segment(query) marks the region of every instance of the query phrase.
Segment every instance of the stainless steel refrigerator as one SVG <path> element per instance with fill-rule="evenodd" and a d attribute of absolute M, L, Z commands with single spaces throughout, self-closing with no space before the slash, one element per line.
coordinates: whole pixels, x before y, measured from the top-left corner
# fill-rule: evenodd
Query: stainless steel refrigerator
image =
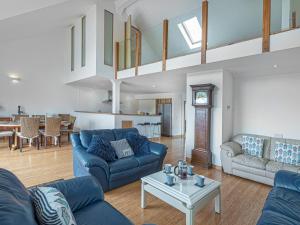
<path fill-rule="evenodd" d="M 160 104 L 160 103 L 157 105 L 158 109 L 158 114 L 162 115 L 161 116 L 161 124 L 162 122 L 161 129 L 161 135 L 164 136 L 168 136 L 168 137 L 172 136 L 172 104 L 168 103 L 164 104 Z"/>

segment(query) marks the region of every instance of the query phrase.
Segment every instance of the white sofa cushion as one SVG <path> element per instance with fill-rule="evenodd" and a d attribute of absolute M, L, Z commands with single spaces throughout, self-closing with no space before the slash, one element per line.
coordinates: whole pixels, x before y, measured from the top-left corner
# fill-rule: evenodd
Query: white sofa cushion
<path fill-rule="evenodd" d="M 289 164 L 281 163 L 282 162 L 269 161 L 266 166 L 266 169 L 267 171 L 275 173 L 280 170 L 286 170 L 294 172 L 296 172 L 300 173 L 300 166 L 294 166 Z"/>
<path fill-rule="evenodd" d="M 232 159 L 233 162 L 246 166 L 250 167 L 264 170 L 266 169 L 266 165 L 268 161 L 267 159 L 261 158 L 260 158 L 253 156 L 245 154 L 240 154 L 233 158 Z"/>

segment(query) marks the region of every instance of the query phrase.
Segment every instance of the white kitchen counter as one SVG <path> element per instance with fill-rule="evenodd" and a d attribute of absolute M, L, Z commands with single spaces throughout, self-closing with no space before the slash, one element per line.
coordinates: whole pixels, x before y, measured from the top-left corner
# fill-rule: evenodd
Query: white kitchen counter
<path fill-rule="evenodd" d="M 157 115 L 148 115 L 123 114 L 101 113 L 94 112 L 76 111 L 75 116 L 77 117 L 75 126 L 81 129 L 91 130 L 96 129 L 115 129 L 122 128 L 122 121 L 132 121 L 132 126 L 138 129 L 140 134 L 149 137 L 147 138 L 161 137 L 161 125 L 153 125 L 153 124 L 157 123 L 161 123 L 161 116 Z M 152 124 L 152 125 L 142 126 L 138 124 L 148 123 Z"/>

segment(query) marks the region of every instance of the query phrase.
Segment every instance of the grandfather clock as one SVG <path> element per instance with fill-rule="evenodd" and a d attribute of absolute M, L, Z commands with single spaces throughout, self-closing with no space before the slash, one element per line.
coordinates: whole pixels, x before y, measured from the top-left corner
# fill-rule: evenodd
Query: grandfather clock
<path fill-rule="evenodd" d="M 215 86 L 212 84 L 202 84 L 200 85 L 191 85 L 192 91 L 192 104 L 195 108 L 195 146 L 192 152 L 192 163 L 197 164 L 203 167 L 207 168 L 211 168 L 212 164 L 212 155 L 210 147 L 210 141 L 211 119 L 211 108 L 213 107 L 212 100 L 212 93 Z"/>

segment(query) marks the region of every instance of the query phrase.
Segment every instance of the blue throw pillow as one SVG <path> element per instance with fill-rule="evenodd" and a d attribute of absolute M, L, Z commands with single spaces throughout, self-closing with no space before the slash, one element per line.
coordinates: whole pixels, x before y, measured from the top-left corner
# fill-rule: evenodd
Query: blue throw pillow
<path fill-rule="evenodd" d="M 131 132 L 129 132 L 126 137 L 127 140 L 132 149 L 136 156 L 137 155 L 144 155 L 149 154 L 151 153 L 148 139 L 147 138 L 147 137 L 139 135 L 139 134 Z"/>
<path fill-rule="evenodd" d="M 114 149 L 111 145 L 109 141 L 104 138 L 100 135 L 93 135 L 92 140 L 87 150 L 87 152 L 95 155 L 100 157 L 106 161 L 108 162 L 112 162 L 116 160 L 117 158 L 116 153 Z"/>

